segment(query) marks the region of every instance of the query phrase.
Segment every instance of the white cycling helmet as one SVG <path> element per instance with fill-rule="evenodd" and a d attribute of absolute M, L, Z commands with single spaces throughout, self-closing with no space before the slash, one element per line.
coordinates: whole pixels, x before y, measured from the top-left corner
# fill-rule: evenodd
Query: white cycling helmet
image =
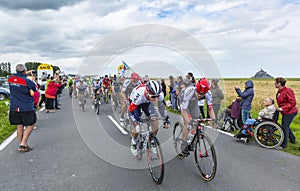
<path fill-rule="evenodd" d="M 146 89 L 150 98 L 151 96 L 152 98 L 157 97 L 159 96 L 162 90 L 160 83 L 156 81 L 152 80 L 151 80 L 147 82 L 146 85 Z"/>

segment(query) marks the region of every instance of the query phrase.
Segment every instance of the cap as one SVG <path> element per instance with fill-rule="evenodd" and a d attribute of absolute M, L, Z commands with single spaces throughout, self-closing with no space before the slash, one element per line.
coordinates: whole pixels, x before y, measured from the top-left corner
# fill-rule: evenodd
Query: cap
<path fill-rule="evenodd" d="M 16 67 L 16 71 L 20 73 L 24 72 L 26 69 L 25 65 L 23 64 L 18 64 Z"/>

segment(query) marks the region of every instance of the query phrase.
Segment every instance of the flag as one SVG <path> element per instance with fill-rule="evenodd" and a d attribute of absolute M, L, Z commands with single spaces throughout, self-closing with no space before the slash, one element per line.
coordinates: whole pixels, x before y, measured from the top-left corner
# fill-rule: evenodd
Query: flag
<path fill-rule="evenodd" d="M 124 66 L 124 70 L 130 69 L 130 68 L 122 59 L 122 62 Z"/>

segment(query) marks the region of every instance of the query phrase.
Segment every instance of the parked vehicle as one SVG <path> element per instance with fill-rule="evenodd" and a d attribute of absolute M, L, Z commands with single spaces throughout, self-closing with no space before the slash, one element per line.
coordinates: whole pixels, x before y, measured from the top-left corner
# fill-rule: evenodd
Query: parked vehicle
<path fill-rule="evenodd" d="M 10 97 L 10 92 L 8 88 L 6 88 L 0 87 L 0 100 L 9 99 Z"/>

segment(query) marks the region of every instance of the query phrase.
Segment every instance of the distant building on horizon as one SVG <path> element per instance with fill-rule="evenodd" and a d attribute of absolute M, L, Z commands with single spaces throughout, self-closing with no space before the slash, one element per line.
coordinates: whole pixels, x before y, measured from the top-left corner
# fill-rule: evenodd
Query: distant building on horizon
<path fill-rule="evenodd" d="M 261 70 L 257 72 L 256 73 L 253 77 L 250 78 L 272 78 L 273 80 L 274 77 L 270 75 L 265 71 L 261 68 Z"/>

